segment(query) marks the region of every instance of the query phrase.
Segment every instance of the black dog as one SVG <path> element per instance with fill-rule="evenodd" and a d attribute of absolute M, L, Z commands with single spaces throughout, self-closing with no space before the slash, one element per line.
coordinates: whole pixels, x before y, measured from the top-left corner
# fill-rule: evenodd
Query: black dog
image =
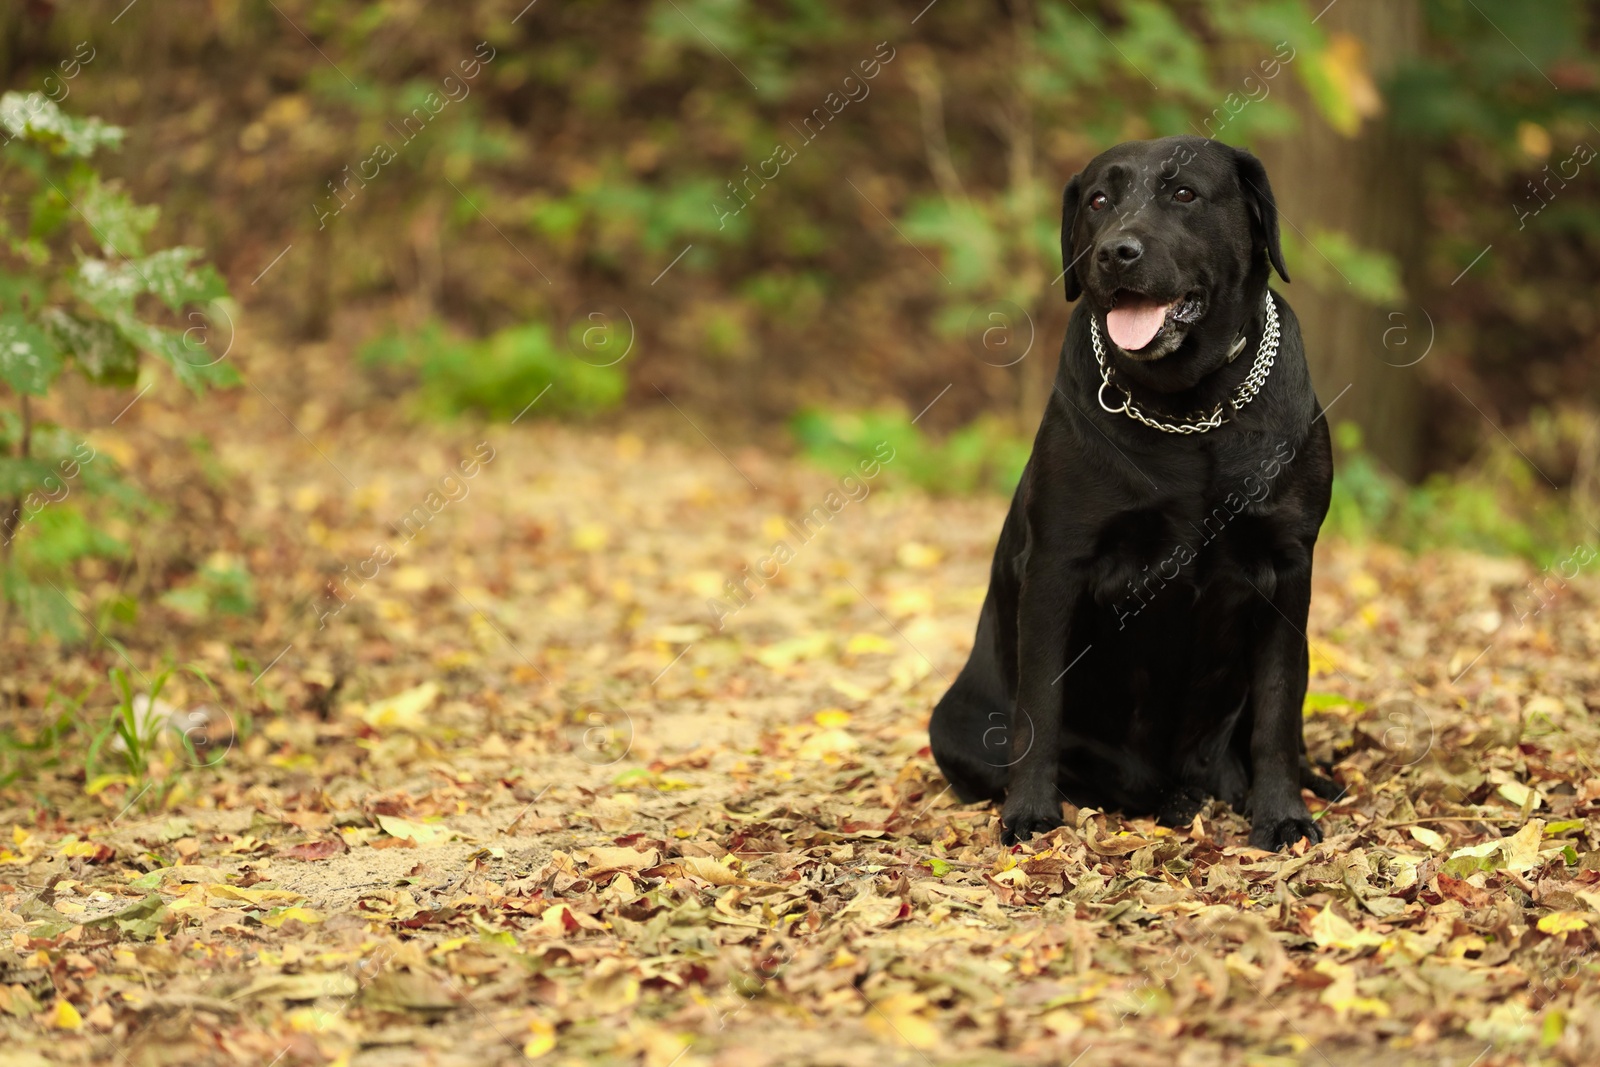
<path fill-rule="evenodd" d="M 965 801 L 1003 798 L 1003 839 L 1007 844 L 1062 825 L 1062 799 L 1185 823 L 1213 796 L 1249 814 L 1252 844 L 1270 850 L 1321 836 L 1300 793 L 1303 786 L 1332 799 L 1339 787 L 1311 772 L 1302 734 L 1313 547 L 1330 498 L 1332 465 L 1328 429 L 1311 382 L 1294 313 L 1267 288 L 1271 267 L 1286 281 L 1274 200 L 1261 162 L 1247 152 L 1196 136 L 1121 144 L 1096 158 L 1065 187 L 1061 236 L 1067 300 L 1088 295 L 1071 316 L 1050 401 L 1001 532 L 971 657 L 931 717 L 931 751 L 956 794 Z"/>

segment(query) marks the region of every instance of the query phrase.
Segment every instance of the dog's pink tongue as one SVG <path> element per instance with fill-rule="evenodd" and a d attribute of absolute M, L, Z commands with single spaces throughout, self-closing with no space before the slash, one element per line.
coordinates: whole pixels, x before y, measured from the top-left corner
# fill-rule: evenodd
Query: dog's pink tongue
<path fill-rule="evenodd" d="M 1172 304 L 1125 297 L 1106 316 L 1107 329 L 1113 341 L 1124 351 L 1137 351 L 1149 344 L 1159 331 Z"/>

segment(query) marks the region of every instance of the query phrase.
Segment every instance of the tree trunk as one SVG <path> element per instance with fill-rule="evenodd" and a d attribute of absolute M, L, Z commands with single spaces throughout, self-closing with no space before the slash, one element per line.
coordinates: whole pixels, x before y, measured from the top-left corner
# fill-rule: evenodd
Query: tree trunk
<path fill-rule="evenodd" d="M 1396 256 L 1409 294 L 1420 279 L 1422 145 L 1398 136 L 1382 117 L 1367 120 L 1355 137 L 1344 137 L 1327 123 L 1298 82 L 1284 78 L 1279 85 L 1301 121 L 1294 132 L 1261 145 L 1257 153 L 1266 164 L 1279 205 L 1283 231 L 1295 234 L 1308 255 L 1316 257 L 1314 232 L 1323 229 L 1342 231 L 1359 246 Z M 1432 332 L 1421 308 L 1411 298 L 1380 307 L 1364 302 L 1325 260 L 1322 264 L 1332 284 L 1320 290 L 1299 283 L 1286 290 L 1301 323 L 1317 391 L 1325 407 L 1349 386 L 1328 414 L 1331 422 L 1354 421 L 1362 427 L 1367 448 L 1397 472 L 1411 479 L 1419 474 L 1421 366 L 1406 366 L 1427 348 Z M 1371 75 L 1380 85 L 1402 60 L 1419 49 L 1422 35 L 1421 11 L 1414 0 L 1391 4 L 1332 4 L 1318 24 L 1331 36 L 1348 33 L 1363 43 Z"/>

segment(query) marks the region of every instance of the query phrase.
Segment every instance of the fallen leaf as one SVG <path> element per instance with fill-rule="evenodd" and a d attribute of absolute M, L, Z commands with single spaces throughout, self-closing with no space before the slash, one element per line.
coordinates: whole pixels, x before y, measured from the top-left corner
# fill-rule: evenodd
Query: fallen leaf
<path fill-rule="evenodd" d="M 441 825 L 426 824 L 387 815 L 377 815 L 376 820 L 381 829 L 394 838 L 409 840 L 420 846 L 429 845 L 442 838 L 448 838 L 451 832 L 448 828 Z"/>

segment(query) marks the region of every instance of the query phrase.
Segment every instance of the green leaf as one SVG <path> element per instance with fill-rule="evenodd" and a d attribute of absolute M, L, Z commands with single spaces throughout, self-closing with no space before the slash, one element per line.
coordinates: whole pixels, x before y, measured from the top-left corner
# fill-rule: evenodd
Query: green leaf
<path fill-rule="evenodd" d="M 0 313 L 0 378 L 16 392 L 43 396 L 62 367 L 58 351 L 48 336 L 18 312 Z"/>
<path fill-rule="evenodd" d="M 103 260 L 88 258 L 80 261 L 71 279 L 72 290 L 78 297 L 104 317 L 115 322 L 122 314 L 131 316 L 134 299 L 148 288 L 144 278 L 127 263 L 115 264 Z"/>
<path fill-rule="evenodd" d="M 105 916 L 84 924 L 91 927 L 98 926 L 104 928 L 112 924 L 126 937 L 138 940 L 149 940 L 156 937 L 169 914 L 162 896 L 158 893 L 150 893 L 138 902 Z"/>
<path fill-rule="evenodd" d="M 204 345 L 195 343 L 193 331 L 180 331 L 150 324 L 136 318 L 130 313 L 124 312 L 114 317 L 113 321 L 119 334 L 138 349 L 156 356 L 167 362 L 182 383 L 199 394 L 208 386 L 218 387 L 232 385 L 240 380 L 231 364 L 221 359 L 222 353 L 213 351 Z"/>
<path fill-rule="evenodd" d="M 6 272 L 0 272 L 0 307 L 33 307 L 43 303 L 44 295 L 44 286 L 38 278 L 29 274 L 13 274 Z"/>
<path fill-rule="evenodd" d="M 138 375 L 138 351 L 111 323 L 76 315 L 51 307 L 41 314 L 40 323 L 59 349 L 71 356 L 82 374 L 96 384 L 123 387 L 134 385 Z"/>
<path fill-rule="evenodd" d="M 132 264 L 146 283 L 146 288 L 171 310 L 178 311 L 188 304 L 208 303 L 226 297 L 228 293 L 226 284 L 218 272 L 207 263 L 192 268 L 188 263 L 203 253 L 197 248 L 179 246 L 155 253 Z"/>
<path fill-rule="evenodd" d="M 1002 232 L 981 205 L 924 198 L 913 203 L 903 220 L 906 235 L 911 241 L 942 246 L 945 252 L 944 267 L 957 291 L 965 293 L 980 290 L 985 283 L 1003 273 L 1002 261 L 1004 256 Z"/>
<path fill-rule="evenodd" d="M 51 632 L 64 641 L 75 642 L 84 635 L 81 618 L 70 601 L 56 588 L 48 584 L 31 582 L 22 576 L 19 568 L 13 568 L 0 575 L 6 598 L 15 604 L 30 630 Z"/>
<path fill-rule="evenodd" d="M 0 456 L 0 497 L 19 498 L 47 487 L 44 481 L 57 473 L 52 464 L 33 457 L 25 458 L 10 456 Z M 22 501 L 22 513 L 26 518 L 29 501 Z"/>
<path fill-rule="evenodd" d="M 160 603 L 192 621 L 204 620 L 211 612 L 211 599 L 208 592 L 197 583 L 166 591 L 159 599 Z"/>
<path fill-rule="evenodd" d="M 126 194 L 102 182 L 97 175 L 91 173 L 88 180 L 75 188 L 72 202 L 101 243 L 102 254 L 135 257 L 143 255 L 143 238 L 155 226 L 160 210 L 154 205 L 140 206 Z"/>
<path fill-rule="evenodd" d="M 88 157 L 101 147 L 119 147 L 125 132 L 121 128 L 107 124 L 96 118 L 76 119 L 63 112 L 55 102 L 38 92 L 25 94 L 13 91 L 0 95 L 0 126 L 12 137 L 19 137 L 45 146 L 58 155 Z"/>
<path fill-rule="evenodd" d="M 1297 236 L 1285 233 L 1283 243 L 1296 272 L 1304 270 L 1313 287 L 1326 291 L 1349 292 L 1364 302 L 1375 305 L 1389 305 L 1405 297 L 1398 261 L 1390 254 L 1361 247 L 1342 231 L 1317 228 L 1302 240 Z"/>

